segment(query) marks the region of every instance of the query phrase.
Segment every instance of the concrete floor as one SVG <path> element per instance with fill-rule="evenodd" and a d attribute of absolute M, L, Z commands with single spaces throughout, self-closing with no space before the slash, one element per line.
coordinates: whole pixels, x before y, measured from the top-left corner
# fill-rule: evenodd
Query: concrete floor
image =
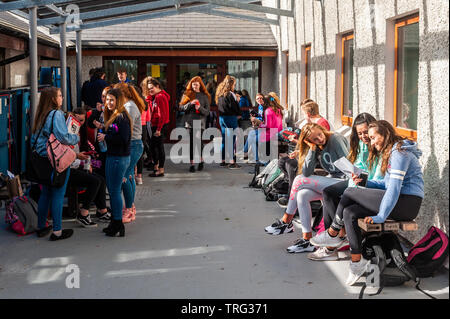
<path fill-rule="evenodd" d="M 59 242 L 50 242 L 47 238 L 39 239 L 34 235 L 19 237 L 7 230 L 4 221 L 4 209 L 0 209 L 0 298 L 177 298 L 186 299 L 215 298 L 219 299 L 232 298 L 236 299 L 261 298 L 275 299 L 284 298 L 294 299 L 313 298 L 358 298 L 360 287 L 346 287 L 345 282 L 348 270 L 348 261 L 313 262 L 307 259 L 306 254 L 287 254 L 284 249 L 300 236 L 299 224 L 295 233 L 282 236 L 269 236 L 263 229 L 281 215 L 282 211 L 275 202 L 266 202 L 261 192 L 246 188 L 251 177 L 248 173 L 252 167 L 244 164 L 242 170 L 232 170 L 221 168 L 216 164 L 207 165 L 203 172 L 193 174 L 188 172 L 188 164 L 175 165 L 168 161 L 166 167 L 166 177 L 156 179 L 145 177 L 143 186 L 139 186 L 136 198 L 137 214 L 136 221 L 126 225 L 126 236 L 122 238 L 108 238 L 101 231 L 103 224 L 93 229 L 83 228 L 73 221 L 64 221 L 63 227 L 76 229 L 73 238 Z M 448 272 L 444 272 L 435 277 L 423 280 L 422 288 L 439 298 L 449 298 Z M 403 286 L 385 288 L 380 295 L 373 297 L 365 295 L 366 299 L 383 298 L 427 298 L 410 283 Z M 66 267 L 71 264 L 76 265 L 80 271 L 80 288 L 66 288 L 66 282 L 74 272 Z"/>

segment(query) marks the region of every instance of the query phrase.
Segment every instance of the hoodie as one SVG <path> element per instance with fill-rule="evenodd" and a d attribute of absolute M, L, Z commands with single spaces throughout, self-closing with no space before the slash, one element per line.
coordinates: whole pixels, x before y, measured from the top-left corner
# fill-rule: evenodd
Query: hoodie
<path fill-rule="evenodd" d="M 380 205 L 378 215 L 373 217 L 374 223 L 383 223 L 388 217 L 398 201 L 400 194 L 417 196 L 423 198 L 424 196 L 424 184 L 422 170 L 418 160 L 422 153 L 417 147 L 417 143 L 407 140 L 402 140 L 401 152 L 397 150 L 397 142 L 392 148 L 391 154 L 386 174 L 384 179 L 379 181 L 375 180 L 369 180 L 366 187 L 382 189 L 386 190 Z"/>
<path fill-rule="evenodd" d="M 151 109 L 151 123 L 152 127 L 156 127 L 156 131 L 161 131 L 162 127 L 170 121 L 169 114 L 169 106 L 170 96 L 166 91 L 162 90 L 154 96 L 148 96 L 146 100 L 148 102 Z"/>

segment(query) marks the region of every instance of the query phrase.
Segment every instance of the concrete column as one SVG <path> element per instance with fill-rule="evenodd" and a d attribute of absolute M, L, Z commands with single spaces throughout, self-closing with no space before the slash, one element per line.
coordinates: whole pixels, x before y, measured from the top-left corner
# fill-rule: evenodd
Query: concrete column
<path fill-rule="evenodd" d="M 30 111 L 31 123 L 34 123 L 34 120 L 38 103 L 37 99 L 38 89 L 38 66 L 37 33 L 37 7 L 32 7 L 34 8 L 29 9 L 29 38 L 30 60 Z"/>
<path fill-rule="evenodd" d="M 81 107 L 82 102 L 81 98 L 82 78 L 82 43 L 81 45 L 82 37 L 82 32 L 83 31 L 80 30 L 76 31 L 76 69 L 77 97 L 77 107 Z"/>
<path fill-rule="evenodd" d="M 69 102 L 67 100 L 68 96 L 67 95 L 67 71 L 66 73 L 67 68 L 66 45 L 66 28 L 67 24 L 65 22 L 59 25 L 60 29 L 60 56 L 61 78 L 61 90 L 63 97 L 63 102 L 62 109 L 67 112 L 67 106 Z"/>

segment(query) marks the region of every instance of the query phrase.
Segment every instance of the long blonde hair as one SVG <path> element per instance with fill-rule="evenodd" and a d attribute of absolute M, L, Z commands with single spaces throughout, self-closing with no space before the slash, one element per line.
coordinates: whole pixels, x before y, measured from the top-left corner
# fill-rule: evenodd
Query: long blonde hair
<path fill-rule="evenodd" d="M 111 95 L 115 97 L 116 99 L 116 108 L 112 111 L 110 111 L 108 107 L 105 107 L 104 112 L 105 130 L 108 130 L 109 126 L 113 123 L 118 116 L 123 116 L 123 114 L 128 117 L 128 118 L 130 122 L 130 133 L 133 126 L 133 123 L 131 117 L 124 106 L 124 98 L 122 92 L 117 88 L 115 88 L 108 91 L 106 95 Z"/>
<path fill-rule="evenodd" d="M 148 85 L 149 81 L 153 78 L 150 76 L 146 76 L 142 81 L 140 85 L 142 90 L 142 95 L 146 98 L 150 95 L 148 87 Z"/>
<path fill-rule="evenodd" d="M 216 95 L 215 99 L 217 104 L 219 99 L 219 98 L 223 96 L 226 96 L 231 90 L 233 86 L 236 82 L 236 78 L 232 76 L 228 75 L 226 75 L 224 79 L 218 86 L 216 91 Z"/>
<path fill-rule="evenodd" d="M 32 129 L 32 133 L 35 133 L 39 129 L 45 124 L 44 122 L 46 117 L 50 111 L 61 109 L 58 105 L 56 100 L 60 91 L 60 88 L 53 87 L 49 87 L 42 90 L 41 93 L 33 125 Z"/>
<path fill-rule="evenodd" d="M 140 113 L 141 113 L 147 110 L 148 106 L 140 96 L 136 89 L 131 85 L 126 83 L 119 83 L 114 86 L 114 88 L 120 89 L 125 99 L 131 100 L 135 103 L 138 108 Z"/>
<path fill-rule="evenodd" d="M 305 143 L 305 139 L 309 138 L 312 132 L 312 130 L 317 129 L 321 130 L 324 134 L 326 138 L 327 142 L 333 133 L 325 129 L 325 128 L 318 124 L 314 123 L 306 123 L 308 124 L 304 125 L 301 131 L 300 137 L 299 137 L 296 149 L 299 151 L 298 160 L 298 174 L 301 174 L 302 172 L 303 165 L 306 157 L 310 149 L 310 147 Z"/>

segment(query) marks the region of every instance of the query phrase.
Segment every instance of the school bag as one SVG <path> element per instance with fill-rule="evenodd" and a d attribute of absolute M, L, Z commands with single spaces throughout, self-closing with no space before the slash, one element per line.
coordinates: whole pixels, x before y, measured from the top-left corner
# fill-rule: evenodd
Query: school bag
<path fill-rule="evenodd" d="M 282 173 L 277 177 L 269 184 L 265 187 L 263 187 L 264 195 L 266 196 L 266 200 L 269 201 L 276 201 L 282 195 L 286 195 L 288 192 L 289 186 L 289 182 L 285 180 L 285 178 L 284 173 Z"/>
<path fill-rule="evenodd" d="M 5 222 L 11 225 L 12 230 L 21 235 L 25 235 L 34 232 L 38 229 L 38 208 L 36 202 L 30 198 L 26 196 L 17 196 L 7 203 L 6 207 Z"/>
<path fill-rule="evenodd" d="M 441 230 L 431 225 L 426 235 L 411 248 L 408 254 L 407 260 L 409 264 L 415 268 L 418 277 L 423 278 L 430 277 L 441 267 L 442 267 L 449 253 L 448 248 L 448 236 Z"/>
<path fill-rule="evenodd" d="M 278 165 L 278 159 L 274 159 L 267 164 L 263 170 L 258 173 L 253 179 L 251 183 L 251 184 L 255 186 L 248 186 L 256 188 L 261 188 L 264 183 L 264 182 L 268 175 L 274 172 L 278 168 L 277 163 Z M 256 167 L 255 169 L 255 175 L 256 173 Z"/>

